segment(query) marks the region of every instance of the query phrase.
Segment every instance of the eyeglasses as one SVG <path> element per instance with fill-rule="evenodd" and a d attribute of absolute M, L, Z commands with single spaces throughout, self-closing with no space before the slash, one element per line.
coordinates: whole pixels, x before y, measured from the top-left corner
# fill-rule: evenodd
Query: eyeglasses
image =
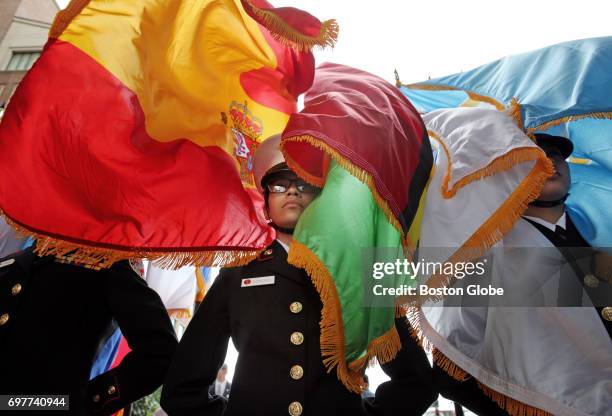
<path fill-rule="evenodd" d="M 299 178 L 292 179 L 286 178 L 280 178 L 276 179 L 272 179 L 267 185 L 267 188 L 270 193 L 279 194 L 286 193 L 290 189 L 292 184 L 294 184 L 298 192 L 311 194 L 318 193 L 320 189 L 307 183 Z"/>

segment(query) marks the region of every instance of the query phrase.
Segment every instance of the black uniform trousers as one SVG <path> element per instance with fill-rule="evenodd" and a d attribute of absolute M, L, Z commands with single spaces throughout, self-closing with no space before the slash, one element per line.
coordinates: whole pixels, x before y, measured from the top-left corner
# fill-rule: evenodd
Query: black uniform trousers
<path fill-rule="evenodd" d="M 111 414 L 137 399 L 154 391 L 162 382 L 177 344 L 171 323 L 159 296 L 134 272 L 127 261 L 118 262 L 109 269 L 97 271 L 73 265 L 59 263 L 50 257 L 38 258 L 30 249 L 11 258 L 3 259 L 4 265 L 0 270 L 0 314 L 7 318 L 0 328 L 0 394 L 46 394 L 69 395 L 70 412 L 62 415 Z M 90 370 L 97 351 L 106 338 L 113 319 L 117 322 L 131 349 L 119 366 L 89 381 Z"/>
<path fill-rule="evenodd" d="M 398 320 L 397 324 L 404 347 L 395 360 L 382 367 L 393 379 L 378 388 L 375 400 L 364 403 L 359 394 L 351 393 L 338 379 L 335 371 L 328 373 L 322 363 L 320 340 L 321 301 L 310 279 L 305 272 L 288 264 L 286 251 L 277 241 L 258 258 L 245 266 L 221 271 L 187 329 L 180 343 L 163 388 L 161 405 L 170 416 L 241 415 L 310 415 L 315 416 L 338 415 L 421 415 L 437 397 L 437 392 L 433 390 L 431 368 L 424 352 L 410 337 L 406 320 Z M 208 395 L 208 390 L 224 360 L 230 336 L 239 353 L 229 401 Z"/>

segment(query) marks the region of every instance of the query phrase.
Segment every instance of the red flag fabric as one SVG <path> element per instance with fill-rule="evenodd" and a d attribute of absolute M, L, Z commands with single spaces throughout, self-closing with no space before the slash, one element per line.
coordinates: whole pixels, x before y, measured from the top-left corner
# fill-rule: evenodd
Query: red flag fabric
<path fill-rule="evenodd" d="M 283 133 L 282 148 L 289 165 L 305 179 L 319 186 L 323 186 L 327 164 L 325 154 L 329 155 L 355 176 L 368 183 L 375 198 L 390 220 L 403 235 L 409 233 L 420 206 L 421 198 L 426 187 L 432 165 L 432 153 L 425 126 L 417 111 L 397 88 L 380 78 L 364 71 L 339 64 L 326 63 L 317 67 L 315 82 L 306 95 L 304 110 L 292 116 Z M 381 126 L 385 126 L 384 134 L 381 133 Z M 414 233 L 414 242 L 419 234 Z"/>
<path fill-rule="evenodd" d="M 119 259 L 144 257 L 159 260 L 161 265 L 179 267 L 187 264 L 226 265 L 246 263 L 271 242 L 274 236 L 254 204 L 260 198 L 252 178 L 252 153 L 261 141 L 283 130 L 290 113 L 295 112 L 297 96 L 311 85 L 314 73 L 314 56 L 306 48 L 322 41 L 309 35 L 316 26 L 325 42 L 331 41 L 323 29 L 331 25 L 297 9 L 285 10 L 280 14 L 265 0 L 197 0 L 186 2 L 179 0 L 74 0 L 57 17 L 41 57 L 21 83 L 9 105 L 0 126 L 0 210 L 19 231 L 37 237 L 37 252 L 66 257 L 73 262 L 104 268 Z M 266 18 L 253 19 L 250 14 Z"/>

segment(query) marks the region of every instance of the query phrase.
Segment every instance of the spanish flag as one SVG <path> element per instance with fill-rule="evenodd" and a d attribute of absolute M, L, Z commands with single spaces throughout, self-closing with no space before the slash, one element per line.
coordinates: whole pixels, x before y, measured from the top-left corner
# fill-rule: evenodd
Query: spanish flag
<path fill-rule="evenodd" d="M 245 264 L 259 252 L 271 242 L 274 236 L 257 209 L 259 203 L 251 172 L 253 150 L 266 138 L 283 130 L 289 115 L 296 110 L 297 97 L 311 86 L 315 70 L 311 47 L 333 45 L 338 29 L 334 20 L 321 22 L 306 12 L 292 8 L 273 8 L 264 0 L 75 0 L 57 15 L 43 54 L 21 83 L 11 101 L 0 126 L 0 211 L 19 232 L 36 237 L 39 254 L 50 254 L 93 267 L 104 267 L 119 259 L 142 257 L 159 260 L 162 266 Z"/>

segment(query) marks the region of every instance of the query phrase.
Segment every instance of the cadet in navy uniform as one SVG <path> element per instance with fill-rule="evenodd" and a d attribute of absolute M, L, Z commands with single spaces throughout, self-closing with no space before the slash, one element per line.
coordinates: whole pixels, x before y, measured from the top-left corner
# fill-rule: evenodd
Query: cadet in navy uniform
<path fill-rule="evenodd" d="M 575 250 L 580 247 L 591 247 L 579 231 L 566 211 L 565 202 L 569 194 L 570 182 L 570 173 L 567 161 L 573 150 L 573 143 L 565 137 L 545 134 L 535 134 L 537 144 L 545 151 L 555 168 L 555 174 L 547 180 L 537 200 L 531 202 L 523 217 L 559 250 L 574 270 L 575 275 L 561 280 L 559 306 L 580 306 L 583 288 L 591 298 L 596 308 L 598 317 L 608 334 L 612 337 L 612 305 L 601 305 L 601 298 L 609 299 L 605 293 L 597 293 L 601 285 L 598 278 L 577 266 L 579 258 L 586 250 Z M 434 364 L 435 379 L 443 396 L 463 405 L 479 415 L 494 416 L 505 416 L 510 415 L 480 389 L 475 378 L 471 376 L 463 381 L 456 380 L 450 376 L 436 364 Z M 534 240 L 528 247 L 538 247 L 538 243 Z M 567 299 L 567 295 L 575 295 L 576 299 Z M 507 363 L 510 368 L 517 363 Z M 529 367 L 522 363 L 521 369 Z M 549 352 L 554 355 L 554 351 Z"/>
<path fill-rule="evenodd" d="M 565 201 L 569 195 L 571 179 L 569 167 L 566 160 L 571 154 L 573 150 L 573 143 L 568 139 L 561 136 L 553 136 L 545 134 L 535 134 L 537 144 L 543 149 L 554 164 L 556 173 L 545 186 L 551 189 L 557 183 L 558 194 L 550 198 L 543 198 L 546 187 L 539 198 L 530 204 L 523 217 L 542 233 L 563 255 L 568 263 L 572 268 L 576 278 L 570 281 L 566 279 L 562 280 L 558 302 L 560 306 L 581 306 L 583 289 L 592 301 L 603 326 L 612 338 L 612 305 L 602 304 L 606 301 L 611 301 L 607 287 L 605 292 L 601 283 L 609 280 L 610 271 L 598 270 L 601 280 L 594 274 L 598 258 L 594 257 L 587 268 L 578 266 L 582 257 L 590 253 L 586 250 L 575 249 L 592 247 L 583 237 L 572 220 L 565 207 Z"/>
<path fill-rule="evenodd" d="M 411 338 L 405 318 L 396 320 L 403 346 L 396 359 L 383 367 L 392 380 L 380 386 L 374 399 L 366 402 L 357 394 L 350 392 L 338 379 L 334 371 L 328 373 L 322 363 L 319 326 L 322 306 L 319 296 L 306 272 L 287 263 L 287 252 L 293 230 L 302 212 L 316 196 L 319 190 L 302 181 L 286 165 L 278 148 L 279 136 L 264 141 L 255 156 L 255 177 L 265 191 L 267 213 L 277 233 L 277 240 L 255 260 L 243 267 L 222 269 L 183 336 L 163 387 L 161 405 L 170 416 L 241 415 L 289 416 L 311 415 L 315 416 L 338 415 L 421 415 L 438 396 L 433 389 L 431 368 L 423 351 Z M 230 336 L 239 353 L 230 399 L 208 395 L 208 388 L 224 360 Z M 276 155 L 263 162 L 266 158 L 264 151 Z M 260 178 L 258 170 L 266 173 Z"/>
<path fill-rule="evenodd" d="M 39 257 L 30 249 L 0 261 L 0 394 L 25 395 L 69 395 L 69 411 L 60 414 L 84 415 L 88 414 L 109 415 L 153 391 L 161 385 L 177 343 L 169 318 L 160 298 L 132 268 L 128 261 L 117 262 L 109 269 L 95 270 L 82 267 L 51 257 Z M 96 353 L 114 319 L 117 322 L 131 349 L 119 366 L 89 381 L 90 370 Z"/>

